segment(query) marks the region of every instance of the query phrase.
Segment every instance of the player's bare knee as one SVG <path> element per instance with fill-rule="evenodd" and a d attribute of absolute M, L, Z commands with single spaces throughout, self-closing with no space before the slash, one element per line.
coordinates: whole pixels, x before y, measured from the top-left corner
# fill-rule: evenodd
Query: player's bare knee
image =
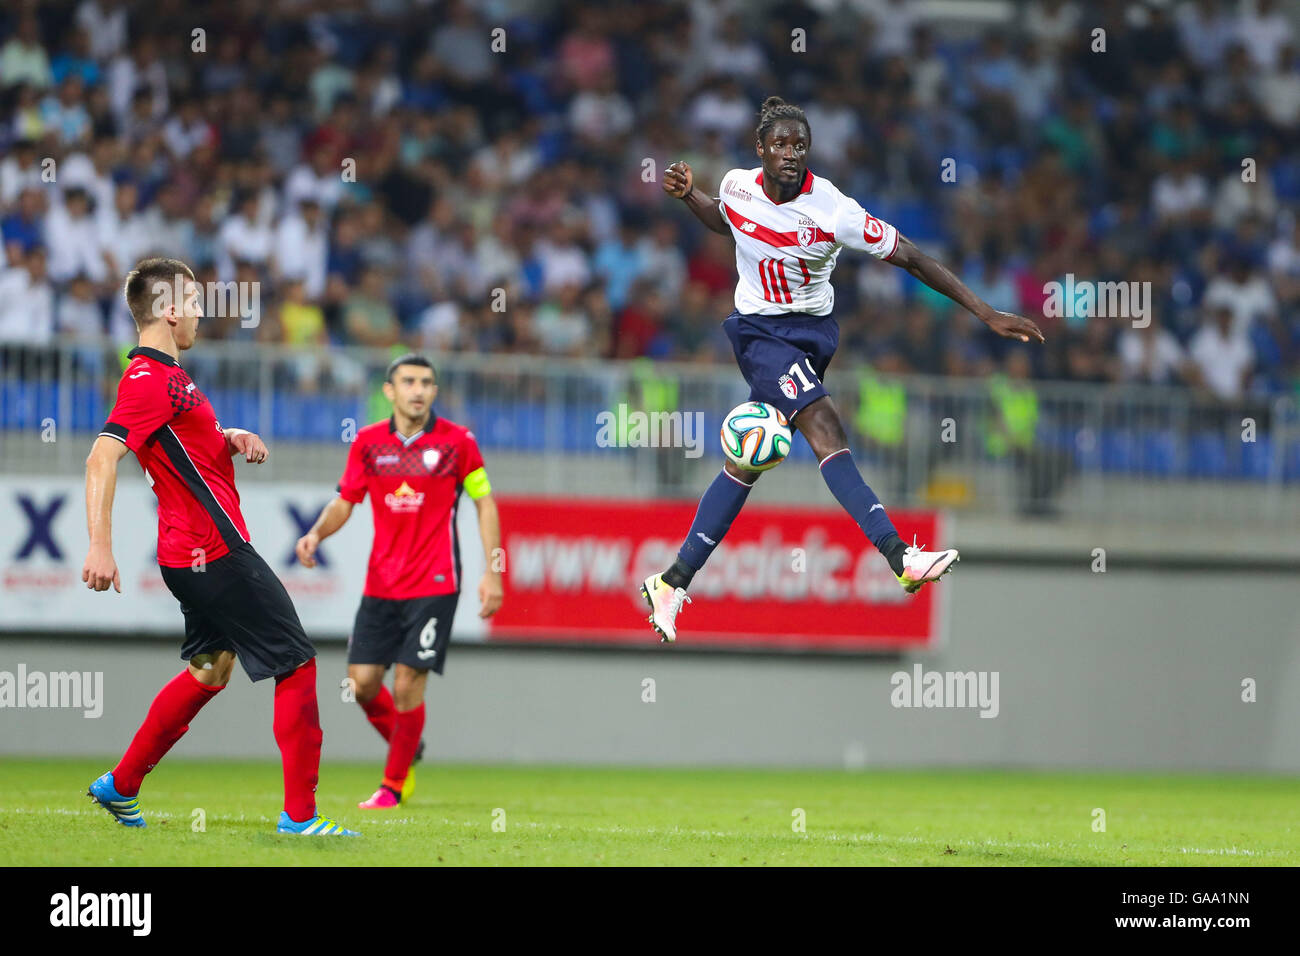
<path fill-rule="evenodd" d="M 394 699 L 396 708 L 403 711 L 414 709 L 423 701 L 425 687 L 427 682 L 427 671 L 417 670 L 406 665 L 398 664 L 395 669 L 394 682 Z"/>
<path fill-rule="evenodd" d="M 828 396 L 824 397 L 809 405 L 796 416 L 793 425 L 804 435 L 815 455 L 820 460 L 833 453 L 848 447 L 848 439 L 835 409 Z"/>
<path fill-rule="evenodd" d="M 354 697 L 358 703 L 363 704 L 370 702 L 377 696 L 382 686 L 383 674 L 382 668 L 376 673 L 370 668 L 360 668 L 352 665 L 349 669 L 348 679 L 351 683 Z"/>
<path fill-rule="evenodd" d="M 741 468 L 728 459 L 723 463 L 724 470 L 732 477 L 746 484 L 751 485 L 757 481 L 762 473 L 749 471 Z"/>
<path fill-rule="evenodd" d="M 229 681 L 236 658 L 234 653 L 229 651 L 220 651 L 213 654 L 202 654 L 190 659 L 189 664 L 190 672 L 195 679 L 206 686 L 224 686 Z"/>

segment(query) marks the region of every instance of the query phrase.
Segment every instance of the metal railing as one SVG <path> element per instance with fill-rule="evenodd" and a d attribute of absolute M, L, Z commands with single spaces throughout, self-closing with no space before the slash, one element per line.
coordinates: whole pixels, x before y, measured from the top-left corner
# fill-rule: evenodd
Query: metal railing
<path fill-rule="evenodd" d="M 909 376 L 880 379 L 905 386 L 905 426 L 899 443 L 873 441 L 857 427 L 861 380 L 859 370 L 846 364 L 833 367 L 828 382 L 863 473 L 884 498 L 903 505 L 1056 513 L 1085 518 L 1138 517 L 1300 523 L 1300 427 L 1294 401 L 1284 398 L 1225 406 L 1185 389 L 1030 382 L 1037 399 L 1034 441 L 1027 447 L 998 448 L 1000 413 L 988 380 Z M 473 428 L 500 487 L 557 494 L 695 497 L 720 462 L 716 430 L 725 412 L 746 399 L 749 390 L 734 367 L 565 360 L 523 355 L 429 354 L 438 369 L 438 413 Z M 306 350 L 202 341 L 182 362 L 224 423 L 254 429 L 274 445 L 275 466 L 241 473 L 250 477 L 334 481 L 343 463 L 343 445 L 359 427 L 388 414 L 379 387 L 392 352 L 360 349 Z M 0 473 L 76 473 L 113 404 L 126 350 L 80 346 L 40 347 L 0 346 Z M 816 465 L 805 442 L 797 440 L 781 481 L 806 483 L 800 472 Z M 628 423 L 632 412 L 648 412 L 640 433 Z"/>

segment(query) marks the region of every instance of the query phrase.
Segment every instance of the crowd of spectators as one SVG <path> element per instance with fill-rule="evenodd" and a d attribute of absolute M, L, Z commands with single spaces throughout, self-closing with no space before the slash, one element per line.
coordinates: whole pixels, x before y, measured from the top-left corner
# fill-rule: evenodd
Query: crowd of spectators
<path fill-rule="evenodd" d="M 0 16 L 0 342 L 131 342 L 135 332 L 119 291 L 125 270 L 146 253 L 182 257 L 205 283 L 258 283 L 255 316 L 229 309 L 208 321 L 204 337 L 314 345 L 341 344 L 731 363 L 719 323 L 731 310 L 736 271 L 731 241 L 706 231 L 660 189 L 657 172 L 674 159 L 690 161 L 700 188 L 714 190 L 726 169 L 757 166 L 753 145 L 758 103 L 774 92 L 805 107 L 813 132 L 809 165 L 953 267 L 991 305 L 1039 320 L 1049 341 L 1031 354 L 1036 379 L 1190 384 L 1227 401 L 1300 389 L 1300 61 L 1291 20 L 1270 0 L 1123 3 L 1025 2 L 1005 22 L 927 21 L 913 0 L 796 0 L 772 3 L 350 0 L 69 0 L 11 0 Z M 978 376 L 1000 368 L 1020 345 L 989 337 L 976 320 L 890 266 L 845 253 L 835 274 L 841 362 L 867 361 L 883 370 Z M 1045 316 L 1048 282 L 1149 282 L 1148 327 L 1121 317 Z"/>

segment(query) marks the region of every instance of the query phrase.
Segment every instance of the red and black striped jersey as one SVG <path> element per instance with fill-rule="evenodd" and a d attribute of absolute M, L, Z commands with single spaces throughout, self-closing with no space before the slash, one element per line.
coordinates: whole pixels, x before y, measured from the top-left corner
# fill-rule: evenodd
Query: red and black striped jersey
<path fill-rule="evenodd" d="M 374 523 L 374 535 L 364 595 L 377 598 L 406 599 L 452 593 L 460 590 L 461 566 L 455 515 L 457 504 L 467 478 L 485 467 L 472 431 L 430 413 L 424 428 L 407 438 L 396 430 L 393 418 L 360 429 L 350 449 L 338 490 L 340 497 L 355 504 L 370 494 Z"/>
<path fill-rule="evenodd" d="M 158 562 L 165 567 L 190 567 L 196 560 L 213 561 L 249 540 L 234 480 L 234 470 L 228 444 L 210 403 L 175 359 L 160 350 L 139 346 L 128 353 L 129 364 L 119 384 L 116 403 L 100 433 L 122 441 L 135 454 L 158 500 Z"/>

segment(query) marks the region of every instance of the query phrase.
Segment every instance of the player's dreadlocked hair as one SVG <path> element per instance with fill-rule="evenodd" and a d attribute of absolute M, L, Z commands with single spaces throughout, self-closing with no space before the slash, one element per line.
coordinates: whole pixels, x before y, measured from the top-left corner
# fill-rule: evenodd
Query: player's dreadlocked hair
<path fill-rule="evenodd" d="M 786 103 L 783 98 L 776 96 L 771 96 L 764 100 L 760 112 L 759 124 L 756 131 L 758 142 L 762 143 L 766 134 L 777 121 L 784 119 L 794 120 L 803 124 L 808 135 L 809 145 L 811 147 L 811 128 L 803 110 L 798 106 Z"/>

